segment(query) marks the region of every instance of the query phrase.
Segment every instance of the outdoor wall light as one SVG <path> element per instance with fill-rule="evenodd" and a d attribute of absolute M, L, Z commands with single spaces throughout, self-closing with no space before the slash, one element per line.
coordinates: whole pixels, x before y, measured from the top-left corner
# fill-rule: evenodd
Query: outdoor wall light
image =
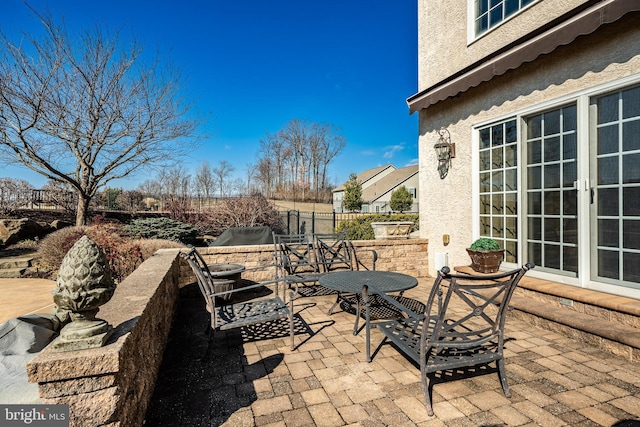
<path fill-rule="evenodd" d="M 438 131 L 439 137 L 438 142 L 434 146 L 438 161 L 438 169 L 441 179 L 443 179 L 447 176 L 451 162 L 451 158 L 455 158 L 455 143 L 451 143 L 450 133 L 447 129 L 442 128 Z"/>

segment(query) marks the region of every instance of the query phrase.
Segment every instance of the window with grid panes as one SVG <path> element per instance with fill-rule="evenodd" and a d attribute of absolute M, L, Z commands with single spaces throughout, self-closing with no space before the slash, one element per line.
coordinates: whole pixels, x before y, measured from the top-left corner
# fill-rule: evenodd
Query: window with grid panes
<path fill-rule="evenodd" d="M 505 262 L 518 262 L 517 246 L 518 228 L 517 220 L 518 212 L 517 198 L 518 194 L 517 165 L 517 128 L 515 118 L 507 121 L 490 125 L 479 129 L 479 189 L 480 237 L 487 237 L 495 239 L 505 251 Z"/>
<path fill-rule="evenodd" d="M 480 35 L 503 21 L 521 9 L 537 0 L 475 0 L 475 35 Z"/>
<path fill-rule="evenodd" d="M 592 120 L 595 121 L 596 130 L 592 135 L 592 142 L 595 153 L 595 186 L 591 203 L 594 213 L 597 250 L 592 252 L 592 274 L 604 281 L 621 284 L 640 283 L 640 87 L 635 87 L 596 98 L 591 102 Z"/>

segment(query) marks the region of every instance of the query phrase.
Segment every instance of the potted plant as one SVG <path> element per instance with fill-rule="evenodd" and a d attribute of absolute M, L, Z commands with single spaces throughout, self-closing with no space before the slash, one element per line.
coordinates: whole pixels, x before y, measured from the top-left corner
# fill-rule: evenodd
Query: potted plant
<path fill-rule="evenodd" d="M 482 273 L 493 273 L 497 272 L 504 256 L 504 251 L 494 239 L 488 238 L 478 238 L 467 250 L 472 262 L 471 266 L 473 270 Z"/>

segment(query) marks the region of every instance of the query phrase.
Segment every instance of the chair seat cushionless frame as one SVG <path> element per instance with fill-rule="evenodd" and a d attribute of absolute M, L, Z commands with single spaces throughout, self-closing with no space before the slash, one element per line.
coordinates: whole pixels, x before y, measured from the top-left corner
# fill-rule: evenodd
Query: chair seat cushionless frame
<path fill-rule="evenodd" d="M 505 317 L 510 299 L 518 283 L 527 271 L 535 267 L 529 263 L 519 269 L 507 272 L 485 275 L 450 274 L 449 267 L 444 267 L 438 274 L 426 304 L 424 313 L 415 313 L 371 286 L 364 286 L 362 292 L 366 305 L 366 357 L 370 362 L 370 330 L 371 324 L 368 305 L 371 294 L 375 294 L 404 313 L 405 318 L 374 323 L 384 335 L 384 341 L 389 340 L 400 350 L 420 365 L 425 403 L 429 415 L 433 415 L 431 399 L 432 375 L 437 372 L 476 367 L 495 362 L 501 385 L 506 397 L 510 397 L 503 354 Z"/>

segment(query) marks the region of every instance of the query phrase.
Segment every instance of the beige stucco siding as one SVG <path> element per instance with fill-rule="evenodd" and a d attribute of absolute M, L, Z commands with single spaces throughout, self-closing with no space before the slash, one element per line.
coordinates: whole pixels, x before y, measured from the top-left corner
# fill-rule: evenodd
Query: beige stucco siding
<path fill-rule="evenodd" d="M 455 266 L 469 263 L 465 249 L 472 241 L 472 225 L 479 220 L 472 216 L 473 194 L 478 189 L 472 188 L 473 172 L 473 127 L 506 118 L 525 109 L 543 105 L 554 100 L 630 76 L 640 76 L 640 28 L 635 20 L 636 16 L 627 16 L 616 23 L 602 27 L 592 35 L 579 37 L 572 45 L 559 47 L 556 51 L 469 90 L 454 98 L 436 104 L 420 112 L 419 148 L 420 168 L 420 227 L 421 237 L 429 239 L 430 255 L 430 273 L 433 274 L 433 255 L 439 252 L 449 252 L 449 265 Z M 443 181 L 439 178 L 433 146 L 438 138 L 436 130 L 447 127 L 456 146 L 456 158 L 452 159 L 452 166 L 447 177 Z M 442 239 L 443 234 L 451 235 L 451 243 L 445 248 Z"/>
<path fill-rule="evenodd" d="M 418 93 L 505 46 L 580 5 L 587 2 L 583 0 L 541 0 L 529 6 L 523 11 L 513 16 L 477 39 L 469 38 L 468 31 L 469 13 L 473 13 L 473 9 L 467 9 L 474 3 L 463 0 L 452 1 L 448 0 L 430 1 L 420 0 L 418 4 L 418 51 Z"/>

